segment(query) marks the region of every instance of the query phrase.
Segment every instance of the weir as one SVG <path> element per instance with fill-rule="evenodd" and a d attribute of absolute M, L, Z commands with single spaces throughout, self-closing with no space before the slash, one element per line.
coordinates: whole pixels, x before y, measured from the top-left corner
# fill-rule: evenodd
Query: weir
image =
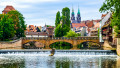
<path fill-rule="evenodd" d="M 54 56 L 70 56 L 68 55 L 72 56 L 85 55 L 117 55 L 116 51 L 110 50 L 55 50 L 55 52 Z M 28 54 L 33 55 L 31 54 L 38 55 L 44 55 L 49 56 L 51 54 L 50 50 L 2 50 L 1 49 L 0 54 L 10 54 L 8 55 L 13 54 L 22 54 L 23 55 Z"/>

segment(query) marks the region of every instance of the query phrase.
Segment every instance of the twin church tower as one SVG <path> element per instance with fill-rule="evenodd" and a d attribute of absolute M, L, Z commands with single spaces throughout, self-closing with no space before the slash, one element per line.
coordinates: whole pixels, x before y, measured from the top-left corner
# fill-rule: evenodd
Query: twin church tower
<path fill-rule="evenodd" d="M 75 20 L 75 16 L 74 9 L 72 7 L 71 19 L 71 23 L 81 23 L 81 17 L 79 8 L 78 6 L 78 11 L 76 19 L 78 20 Z"/>

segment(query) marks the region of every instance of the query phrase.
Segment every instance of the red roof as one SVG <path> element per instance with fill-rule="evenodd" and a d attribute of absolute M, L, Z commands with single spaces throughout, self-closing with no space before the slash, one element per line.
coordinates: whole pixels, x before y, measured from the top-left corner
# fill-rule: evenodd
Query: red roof
<path fill-rule="evenodd" d="M 86 24 L 87 27 L 90 28 L 94 26 L 93 21 L 94 20 L 90 21 L 87 23 Z"/>
<path fill-rule="evenodd" d="M 105 17 L 107 14 L 102 14 L 101 18 Z"/>
<path fill-rule="evenodd" d="M 55 28 L 51 26 L 50 26 L 47 28 Z"/>
<path fill-rule="evenodd" d="M 84 27 L 86 26 L 85 23 L 72 23 L 72 28 L 77 27 L 75 28 Z"/>
<path fill-rule="evenodd" d="M 16 10 L 12 7 L 14 6 L 6 6 L 2 12 L 8 11 L 6 12 L 8 12 L 12 10 Z"/>
<path fill-rule="evenodd" d="M 95 22 L 100 22 L 102 20 L 92 20 Z"/>
<path fill-rule="evenodd" d="M 29 25 L 29 28 L 34 28 L 36 26 L 32 25 Z"/>

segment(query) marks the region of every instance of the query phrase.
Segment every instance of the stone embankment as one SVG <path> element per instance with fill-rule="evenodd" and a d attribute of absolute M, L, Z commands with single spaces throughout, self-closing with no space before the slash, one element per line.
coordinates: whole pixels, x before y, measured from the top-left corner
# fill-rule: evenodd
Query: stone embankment
<path fill-rule="evenodd" d="M 120 56 L 120 38 L 118 38 L 117 41 L 117 47 L 116 52 L 117 50 L 117 55 Z"/>
<path fill-rule="evenodd" d="M 0 49 L 22 49 L 22 39 L 16 39 L 18 40 L 8 41 L 0 41 Z"/>

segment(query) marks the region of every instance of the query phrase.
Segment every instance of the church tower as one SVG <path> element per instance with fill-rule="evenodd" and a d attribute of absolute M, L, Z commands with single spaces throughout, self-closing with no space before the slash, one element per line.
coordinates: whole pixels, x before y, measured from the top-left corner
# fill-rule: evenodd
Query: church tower
<path fill-rule="evenodd" d="M 75 19 L 74 9 L 72 7 L 71 19 L 71 21 L 74 21 Z"/>
<path fill-rule="evenodd" d="M 77 19 L 77 23 L 80 23 L 81 21 L 81 19 L 79 7 L 78 8 Z"/>

